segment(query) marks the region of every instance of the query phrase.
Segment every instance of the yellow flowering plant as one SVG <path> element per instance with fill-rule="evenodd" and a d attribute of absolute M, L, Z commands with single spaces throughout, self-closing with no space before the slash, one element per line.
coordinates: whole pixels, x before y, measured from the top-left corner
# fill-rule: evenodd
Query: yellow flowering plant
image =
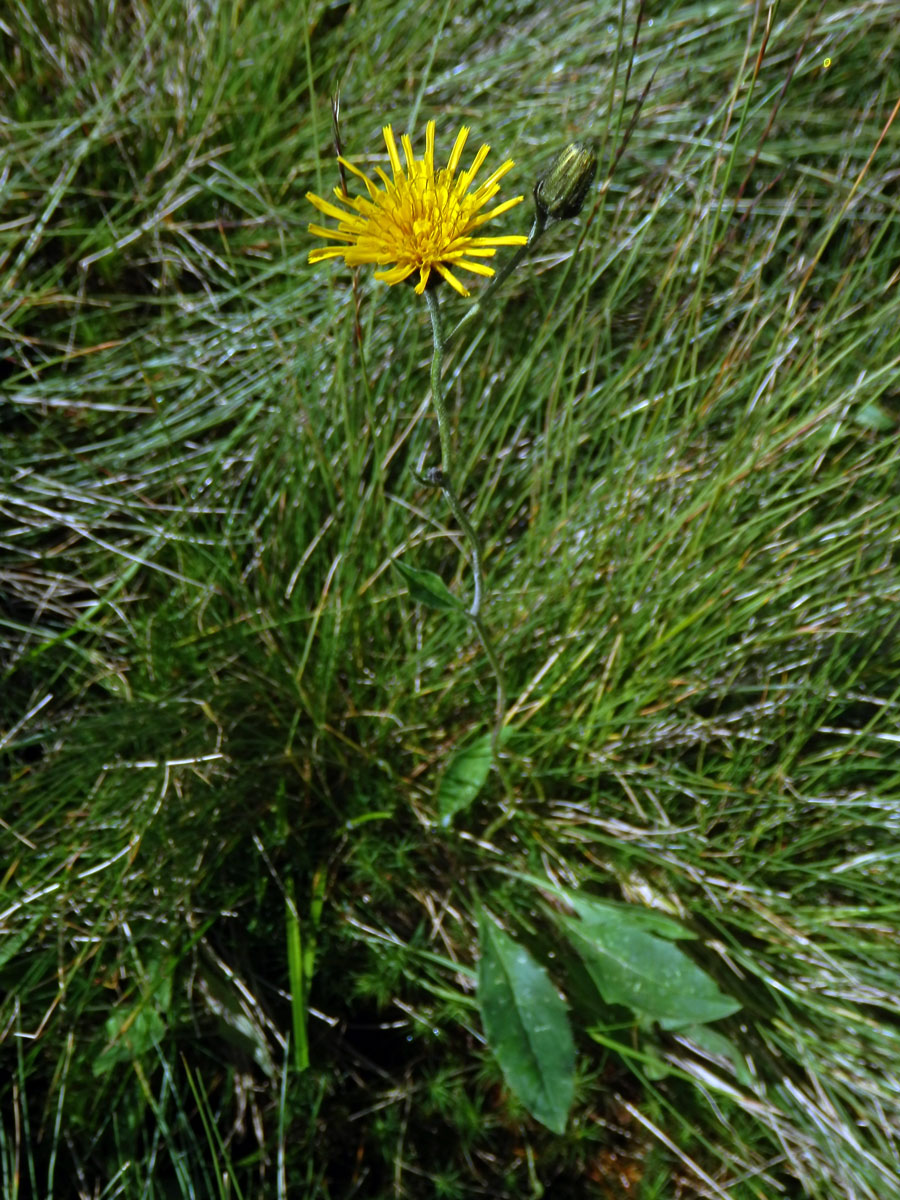
<path fill-rule="evenodd" d="M 495 204 L 501 181 L 515 165 L 508 158 L 479 184 L 475 183 L 491 148 L 482 144 L 468 168 L 459 170 L 470 131 L 465 125 L 458 131 L 446 167 L 435 167 L 435 121 L 427 122 L 424 157 L 416 158 L 409 135 L 401 135 L 402 161 L 391 125 L 382 128 L 392 175 L 376 165 L 374 181 L 338 152 L 338 162 L 365 186 L 365 195 L 351 196 L 343 186 L 334 186 L 335 203 L 308 191 L 306 198 L 323 216 L 337 220 L 336 228 L 311 222 L 309 233 L 339 245 L 314 247 L 308 255 L 311 265 L 341 257 L 348 267 L 376 265 L 375 278 L 391 285 L 408 282 L 425 298 L 431 319 L 434 346 L 431 371 L 431 392 L 438 425 L 441 453 L 440 465 L 417 477 L 420 481 L 440 488 L 467 540 L 471 555 L 474 599 L 465 612 L 479 635 L 497 682 L 497 711 L 490 742 L 493 759 L 505 716 L 506 694 L 500 661 L 482 615 L 484 580 L 480 543 L 453 484 L 450 426 L 442 389 L 443 357 L 448 338 L 444 332 L 437 296 L 438 285 L 445 282 L 463 298 L 470 295 L 456 271 L 492 279 L 481 300 L 472 305 L 454 334 L 484 306 L 552 220 L 574 215 L 580 209 L 597 169 L 592 149 L 575 144 L 562 153 L 535 187 L 536 212 L 530 235 L 485 235 L 480 232 L 487 223 L 507 213 L 524 199 L 521 195 Z M 394 560 L 415 598 L 435 608 L 464 608 L 438 577 Z M 502 246 L 519 248 L 499 272 L 487 263 Z"/>

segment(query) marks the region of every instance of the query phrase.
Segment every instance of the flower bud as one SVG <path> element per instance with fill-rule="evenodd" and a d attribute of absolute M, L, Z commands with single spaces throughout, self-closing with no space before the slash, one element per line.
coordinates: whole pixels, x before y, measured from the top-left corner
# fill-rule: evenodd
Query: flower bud
<path fill-rule="evenodd" d="M 573 142 L 563 149 L 556 157 L 547 171 L 537 182 L 534 189 L 534 198 L 540 218 L 544 220 L 572 218 L 580 212 L 597 172 L 597 157 L 593 148 L 582 142 Z"/>

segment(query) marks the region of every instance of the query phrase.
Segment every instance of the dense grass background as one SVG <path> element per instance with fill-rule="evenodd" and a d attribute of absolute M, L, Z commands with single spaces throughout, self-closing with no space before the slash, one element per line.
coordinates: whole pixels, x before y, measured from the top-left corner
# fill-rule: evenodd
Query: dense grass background
<path fill-rule="evenodd" d="M 900 9 L 895 3 L 654 4 L 636 5 L 443 3 L 422 16 L 400 0 L 354 3 L 14 0 L 2 11 L 0 154 L 0 541 L 3 797 L 0 1173 L 4 1197 L 361 1196 L 884 1197 L 900 1194 L 898 809 L 900 766 L 898 151 Z M 428 315 L 410 291 L 307 262 L 308 188 L 325 195 L 335 182 L 329 97 L 340 86 L 344 152 L 366 168 L 383 161 L 382 122 L 419 138 L 432 117 L 445 155 L 461 122 L 515 165 L 503 194 L 528 193 L 545 161 L 572 136 L 597 141 L 602 180 L 578 222 L 555 226 L 449 366 L 460 488 L 487 546 L 489 609 L 512 696 L 506 761 L 453 832 L 437 828 L 435 794 L 443 765 L 491 722 L 494 681 L 464 619 L 417 608 L 389 564 L 397 553 L 464 590 L 469 584 L 440 495 L 420 487 L 410 470 L 436 438 L 428 400 Z M 478 900 L 550 962 L 551 936 L 535 896 L 510 868 L 675 914 L 695 931 L 704 965 L 744 1008 L 720 1027 L 740 1053 L 729 1056 L 580 1006 L 577 981 L 564 979 L 579 1033 L 579 1090 L 567 1134 L 555 1137 L 517 1108 L 484 1044 L 472 987 Z M 656 70 L 629 147 L 607 179 L 634 103 Z M 528 231 L 528 199 L 501 232 Z M 446 295 L 448 321 L 463 315 L 467 301 Z"/>

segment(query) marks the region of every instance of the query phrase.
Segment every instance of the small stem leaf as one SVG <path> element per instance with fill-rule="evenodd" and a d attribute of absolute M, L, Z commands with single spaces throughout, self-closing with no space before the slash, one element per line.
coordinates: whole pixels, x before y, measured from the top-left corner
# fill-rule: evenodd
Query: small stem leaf
<path fill-rule="evenodd" d="M 117 1009 L 105 1022 L 107 1045 L 93 1061 L 92 1070 L 95 1077 L 106 1074 L 122 1064 L 138 1059 L 163 1042 L 167 1032 L 167 1027 L 160 1013 L 147 1003 L 142 1002 L 142 1007 Z"/>
<path fill-rule="evenodd" d="M 131 1003 L 116 1007 L 105 1023 L 106 1045 L 93 1061 L 92 1070 L 95 1077 L 104 1075 L 124 1063 L 133 1062 L 161 1045 L 167 1036 L 172 1015 L 172 963 L 164 958 L 146 965 L 146 987 Z"/>
<path fill-rule="evenodd" d="M 410 594 L 415 601 L 435 609 L 463 611 L 464 607 L 461 601 L 456 598 L 438 575 L 432 572 L 413 568 L 398 559 L 392 559 L 392 564 L 406 580 Z"/>
<path fill-rule="evenodd" d="M 437 796 L 440 825 L 444 828 L 449 828 L 456 814 L 468 808 L 475 801 L 489 774 L 493 758 L 492 746 L 493 734 L 485 734 L 460 748 L 452 755 L 440 781 Z M 503 729 L 497 741 L 505 741 L 510 729 Z"/>
<path fill-rule="evenodd" d="M 293 877 L 287 877 L 285 893 L 286 917 L 286 939 L 292 1018 L 294 1063 L 296 1071 L 301 1072 L 309 1067 L 309 1059 L 306 1020 L 306 995 L 310 981 L 304 978 L 304 966 L 305 950 L 300 919 L 296 904 L 296 897 Z"/>
<path fill-rule="evenodd" d="M 481 955 L 478 970 L 478 1000 L 487 1041 L 498 1061 L 510 1089 L 537 1120 L 556 1133 L 563 1134 L 574 1093 L 575 1050 L 565 1004 L 542 968 L 527 950 L 505 933 L 485 911 L 479 912 L 479 939 Z"/>

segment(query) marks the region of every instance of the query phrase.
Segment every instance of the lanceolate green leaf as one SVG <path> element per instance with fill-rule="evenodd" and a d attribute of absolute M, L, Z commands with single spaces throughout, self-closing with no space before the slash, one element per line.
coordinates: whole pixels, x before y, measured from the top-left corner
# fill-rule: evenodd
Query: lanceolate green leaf
<path fill-rule="evenodd" d="M 534 1117 L 556 1133 L 564 1131 L 574 1092 L 575 1051 L 565 1004 L 542 968 L 528 951 L 502 930 L 488 914 L 482 911 L 479 917 L 480 960 L 478 974 L 478 1000 L 487 1041 L 497 1058 L 509 1087 Z"/>
<path fill-rule="evenodd" d="M 441 610 L 452 610 L 461 611 L 464 607 L 460 600 L 450 591 L 439 576 L 432 572 L 414 568 L 398 559 L 392 559 L 392 564 L 407 582 L 410 594 L 414 600 L 429 607 Z"/>
<path fill-rule="evenodd" d="M 492 736 L 489 732 L 462 746 L 452 755 L 439 784 L 437 797 L 440 823 L 443 827 L 449 827 L 455 815 L 469 807 L 477 798 L 489 774 L 492 762 Z M 511 731 L 507 728 L 502 731 L 498 740 L 499 745 L 506 742 Z"/>

